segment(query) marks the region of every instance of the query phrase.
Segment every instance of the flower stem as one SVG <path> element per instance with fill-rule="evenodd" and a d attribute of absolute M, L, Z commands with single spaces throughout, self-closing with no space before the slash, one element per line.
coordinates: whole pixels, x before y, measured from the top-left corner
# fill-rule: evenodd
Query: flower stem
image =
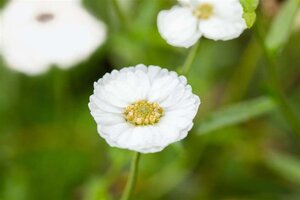
<path fill-rule="evenodd" d="M 131 164 L 130 174 L 124 191 L 122 195 L 121 200 L 129 200 L 132 193 L 135 187 L 136 182 L 138 173 L 138 166 L 141 154 L 139 152 L 135 152 L 133 156 L 133 158 Z"/>
<path fill-rule="evenodd" d="M 124 28 L 128 28 L 128 23 L 126 15 L 125 15 L 120 6 L 118 2 L 118 0 L 112 0 L 112 3 L 117 16 L 118 17 L 121 24 Z"/>
<path fill-rule="evenodd" d="M 260 30 L 256 30 L 256 37 L 264 53 L 267 64 L 266 63 L 267 69 L 268 77 L 273 95 L 277 103 L 282 114 L 285 118 L 287 122 L 296 135 L 300 138 L 300 120 L 298 116 L 290 105 L 286 96 L 280 84 L 280 82 L 277 71 L 278 66 L 275 55 L 273 55 L 271 51 L 267 48 Z"/>
<path fill-rule="evenodd" d="M 178 72 L 179 73 L 183 75 L 187 75 L 190 71 L 193 63 L 196 57 L 197 51 L 198 51 L 199 43 L 198 41 L 190 50 L 184 63 L 182 67 L 182 68 L 179 69 Z"/>
<path fill-rule="evenodd" d="M 247 45 L 244 51 L 241 56 L 241 58 L 235 69 L 232 74 L 231 78 L 228 83 L 226 89 L 224 93 L 223 102 L 221 103 L 226 104 L 234 102 L 237 102 L 242 99 L 245 95 L 248 89 L 252 79 L 255 74 L 258 64 L 258 62 L 262 55 L 262 52 L 260 47 L 255 38 L 252 38 Z M 242 74 L 243 76 L 240 75 Z"/>
<path fill-rule="evenodd" d="M 286 96 L 283 91 L 280 85 L 280 84 L 277 71 L 277 65 L 275 61 L 270 55 L 265 55 L 266 59 L 268 63 L 267 65 L 267 69 L 269 76 L 269 80 L 273 90 L 275 98 L 276 98 L 281 110 L 287 121 L 293 130 L 298 136 L 300 139 L 300 121 L 296 113 L 294 112 L 289 103 Z"/>

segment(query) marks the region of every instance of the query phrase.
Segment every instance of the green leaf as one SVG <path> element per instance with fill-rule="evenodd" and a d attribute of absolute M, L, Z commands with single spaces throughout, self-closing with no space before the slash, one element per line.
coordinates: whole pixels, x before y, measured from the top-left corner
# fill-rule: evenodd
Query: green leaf
<path fill-rule="evenodd" d="M 248 28 L 251 28 L 253 25 L 256 19 L 256 15 L 255 11 L 258 6 L 259 2 L 259 0 L 240 0 L 240 2 L 242 6 L 244 11 L 243 16 L 244 19 L 246 23 Z"/>
<path fill-rule="evenodd" d="M 269 51 L 274 54 L 278 52 L 284 45 L 288 41 L 291 31 L 292 26 L 294 19 L 299 7 L 300 1 L 300 0 L 288 0 L 284 5 L 280 12 L 275 19 L 271 26 L 271 28 L 266 38 L 266 46 Z"/>
<path fill-rule="evenodd" d="M 277 154 L 272 154 L 267 157 L 266 161 L 270 168 L 274 170 L 279 174 L 288 180 L 299 183 L 300 185 L 300 162 L 299 158 L 293 157 L 293 156 L 276 153 Z"/>
<path fill-rule="evenodd" d="M 202 122 L 196 129 L 199 133 L 199 134 L 203 134 L 211 132 L 227 126 L 238 124 L 268 113 L 274 110 L 276 106 L 274 101 L 267 97 L 261 97 L 256 99 L 234 105 L 221 110 L 214 113 L 205 118 Z"/>
<path fill-rule="evenodd" d="M 240 4 L 241 3 L 244 10 L 244 12 L 251 12 L 255 11 L 258 6 L 259 2 L 259 0 L 240 0 Z"/>
<path fill-rule="evenodd" d="M 256 13 L 254 12 L 244 12 L 243 17 L 245 21 L 248 28 L 251 28 L 255 22 L 256 18 Z"/>

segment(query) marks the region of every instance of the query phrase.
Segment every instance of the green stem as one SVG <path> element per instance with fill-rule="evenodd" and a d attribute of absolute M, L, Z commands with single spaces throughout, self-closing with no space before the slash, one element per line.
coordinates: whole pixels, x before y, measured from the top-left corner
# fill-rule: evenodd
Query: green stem
<path fill-rule="evenodd" d="M 197 42 L 190 50 L 184 63 L 182 67 L 183 68 L 178 69 L 178 73 L 183 74 L 181 75 L 186 75 L 190 72 L 192 65 L 194 61 L 195 60 L 199 45 L 199 42 Z"/>
<path fill-rule="evenodd" d="M 259 29 L 256 33 L 257 38 L 265 56 L 267 64 L 267 69 L 268 77 L 274 97 L 276 101 L 279 106 L 281 112 L 292 129 L 296 135 L 300 138 L 300 120 L 299 118 L 290 105 L 286 96 L 282 88 L 281 87 L 277 71 L 278 65 L 276 58 L 272 53 L 272 52 L 268 50 L 267 46 L 266 46 L 262 35 L 261 34 L 260 30 Z"/>
<path fill-rule="evenodd" d="M 271 85 L 275 96 L 282 112 L 289 124 L 296 134 L 300 137 L 300 121 L 297 115 L 292 108 L 289 103 L 280 85 L 277 71 L 275 70 L 277 69 L 275 60 L 269 55 L 266 55 L 267 63 L 268 61 L 267 68 Z"/>
<path fill-rule="evenodd" d="M 140 159 L 140 155 L 142 155 L 138 152 L 135 152 L 132 160 L 131 165 L 130 174 L 124 191 L 122 195 L 121 200 L 129 200 L 132 193 L 135 187 L 136 182 L 138 173 L 138 164 Z"/>
<path fill-rule="evenodd" d="M 244 97 L 256 71 L 258 64 L 258 62 L 261 57 L 262 53 L 260 47 L 257 42 L 254 38 L 252 38 L 245 49 L 237 66 L 234 71 L 232 76 L 228 83 L 226 90 L 224 93 L 223 102 L 223 104 L 225 104 L 233 102 L 237 102 L 243 98 Z"/>
<path fill-rule="evenodd" d="M 57 69 L 53 70 L 53 88 L 54 108 L 54 116 L 57 121 L 62 122 L 64 118 L 63 117 L 66 112 L 67 112 L 70 105 L 69 98 L 69 91 L 67 87 L 68 85 L 67 80 L 68 82 L 68 78 L 66 73 L 60 69 L 56 68 Z"/>
<path fill-rule="evenodd" d="M 118 2 L 118 0 L 112 0 L 112 3 L 117 16 L 119 19 L 120 23 L 124 28 L 128 28 L 128 21 L 126 16 L 122 10 Z"/>

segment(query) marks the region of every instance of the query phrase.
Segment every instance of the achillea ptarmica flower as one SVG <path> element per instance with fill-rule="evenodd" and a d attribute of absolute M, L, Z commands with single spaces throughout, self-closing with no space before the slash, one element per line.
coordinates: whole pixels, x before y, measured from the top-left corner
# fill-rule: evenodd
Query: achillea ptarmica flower
<path fill-rule="evenodd" d="M 158 29 L 162 37 L 171 45 L 178 47 L 183 47 L 187 48 L 193 45 L 203 36 L 209 39 L 216 40 L 230 40 L 239 37 L 240 35 L 247 27 L 245 21 L 242 16 L 243 14 L 243 10 L 242 6 L 238 0 L 188 0 L 180 0 L 181 6 L 175 6 L 169 10 L 164 10 L 159 13 L 157 21 L 158 25 Z"/>
<path fill-rule="evenodd" d="M 30 75 L 34 75 L 42 73 L 48 70 L 51 65 L 56 65 L 61 68 L 68 68 L 87 58 L 94 50 L 106 40 L 106 28 L 105 24 L 94 17 L 82 6 L 80 0 L 53 0 L 49 1 L 39 0 L 11 0 L 3 10 L 1 17 L 1 23 L 2 50 L 3 57 L 9 67 L 13 69 Z"/>
<path fill-rule="evenodd" d="M 143 153 L 151 153 L 160 151 L 170 144 L 186 137 L 193 124 L 193 119 L 197 112 L 200 102 L 199 97 L 193 94 L 191 86 L 187 84 L 186 78 L 182 76 L 178 76 L 176 72 L 171 72 L 156 66 L 151 66 L 147 67 L 141 64 L 134 67 L 123 68 L 119 71 L 115 70 L 107 74 L 94 84 L 94 93 L 90 98 L 89 108 L 97 124 L 97 128 L 99 133 L 107 142 L 110 146 L 128 149 Z"/>

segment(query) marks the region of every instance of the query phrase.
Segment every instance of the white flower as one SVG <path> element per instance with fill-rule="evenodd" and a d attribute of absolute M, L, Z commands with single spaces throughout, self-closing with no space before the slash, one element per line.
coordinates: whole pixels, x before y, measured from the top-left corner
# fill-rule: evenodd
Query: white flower
<path fill-rule="evenodd" d="M 178 2 L 182 5 L 189 5 L 190 4 L 190 0 L 178 0 Z"/>
<path fill-rule="evenodd" d="M 197 112 L 200 102 L 199 97 L 193 94 L 191 86 L 187 84 L 186 78 L 182 76 L 178 76 L 176 72 L 169 72 L 168 70 L 155 66 L 147 66 L 141 64 L 134 67 L 124 68 L 119 71 L 115 70 L 107 74 L 94 84 L 94 93 L 90 98 L 89 108 L 97 124 L 97 128 L 100 135 L 106 140 L 108 144 L 114 147 L 124 148 L 144 153 L 151 153 L 160 151 L 170 144 L 186 137 L 193 124 L 193 119 Z"/>
<path fill-rule="evenodd" d="M 170 45 L 187 48 L 193 45 L 203 36 L 210 39 L 217 40 L 228 40 L 236 38 L 246 29 L 246 24 L 242 16 L 243 14 L 243 9 L 239 1 L 240 0 L 190 0 L 188 5 L 186 1 L 180 6 L 175 6 L 169 10 L 164 10 L 159 13 L 157 22 L 158 24 L 158 29 L 161 35 Z"/>
<path fill-rule="evenodd" d="M 57 65 L 62 68 L 68 68 L 87 58 L 95 49 L 105 41 L 106 35 L 106 26 L 101 22 L 97 20 L 83 8 L 80 0 L 53 0 L 49 1 L 37 0 L 14 0 L 9 2 L 2 12 L 1 20 L 2 50 L 3 58 L 12 69 L 31 75 L 39 74 L 48 70 L 51 65 Z"/>

